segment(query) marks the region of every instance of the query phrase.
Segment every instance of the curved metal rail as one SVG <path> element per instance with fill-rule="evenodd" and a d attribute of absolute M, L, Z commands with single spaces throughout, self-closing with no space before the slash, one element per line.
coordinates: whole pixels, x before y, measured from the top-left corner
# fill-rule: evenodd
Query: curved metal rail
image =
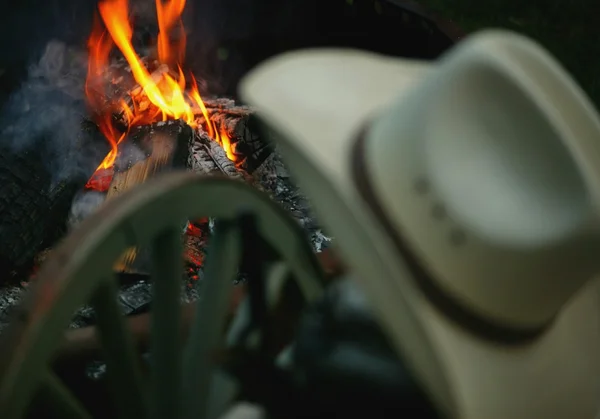
<path fill-rule="evenodd" d="M 281 280 L 294 277 L 307 302 L 320 295 L 323 281 L 319 265 L 299 226 L 267 197 L 246 184 L 228 179 L 203 178 L 187 173 L 174 173 L 152 180 L 107 204 L 87 220 L 57 248 L 41 270 L 38 279 L 0 342 L 0 418 L 9 419 L 22 417 L 36 392 L 42 390 L 62 417 L 85 418 L 91 417 L 52 371 L 50 363 L 75 310 L 86 303 L 92 304 L 97 314 L 97 325 L 107 364 L 107 375 L 117 409 L 124 418 L 206 418 L 209 414 L 209 390 L 216 368 L 211 362 L 209 354 L 224 343 L 223 331 L 229 293 L 241 259 L 260 244 L 249 242 L 239 220 L 249 221 L 241 213 L 250 214 L 257 238 L 278 257 L 255 261 L 256 271 L 268 273 L 265 295 L 267 300 Z M 117 289 L 112 268 L 114 262 L 128 247 L 150 245 L 153 253 L 152 263 L 153 295 L 151 330 L 151 373 L 148 379 L 143 378 L 140 363 L 116 300 Z M 182 349 L 180 334 L 180 280 L 183 268 L 181 226 L 185 220 L 203 216 L 214 217 L 219 221 L 209 247 L 205 268 L 205 296 L 197 308 L 188 340 Z"/>

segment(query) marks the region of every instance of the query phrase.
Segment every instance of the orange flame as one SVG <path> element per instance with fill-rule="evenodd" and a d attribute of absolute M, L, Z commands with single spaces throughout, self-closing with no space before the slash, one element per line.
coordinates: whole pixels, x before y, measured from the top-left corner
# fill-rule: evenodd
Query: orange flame
<path fill-rule="evenodd" d="M 185 6 L 185 0 L 171 0 L 164 2 L 161 0 L 156 0 L 157 19 L 159 28 L 158 41 L 158 55 L 160 61 L 169 65 L 181 65 L 185 55 L 186 37 L 181 19 L 181 15 Z M 170 34 L 175 26 L 179 27 L 180 33 L 179 40 L 175 43 L 171 41 Z"/>
<path fill-rule="evenodd" d="M 109 54 L 114 44 L 103 29 L 97 15 L 94 16 L 92 35 L 91 35 L 88 41 L 88 47 L 90 51 L 90 56 L 88 64 L 88 70 L 85 88 L 87 98 L 92 108 L 97 109 L 102 108 L 102 85 L 98 85 L 95 82 L 105 70 L 109 60 Z M 100 130 L 110 143 L 112 149 L 96 170 L 105 169 L 113 165 L 116 156 L 118 143 L 124 138 L 125 135 L 116 133 L 109 114 L 98 118 L 97 123 Z M 99 92 L 92 90 L 98 88 Z"/>
<path fill-rule="evenodd" d="M 181 15 L 185 6 L 185 0 L 156 0 L 156 6 L 159 30 L 157 42 L 158 59 L 166 67 L 166 71 L 150 73 L 136 52 L 131 41 L 133 32 L 129 19 L 129 9 L 128 0 L 101 0 L 97 6 L 103 25 L 95 15 L 93 30 L 88 43 L 90 53 L 86 93 L 90 107 L 96 110 L 105 109 L 104 102 L 106 95 L 102 88 L 97 86 L 97 81 L 106 70 L 109 63 L 109 54 L 115 44 L 130 66 L 134 78 L 140 88 L 131 93 L 131 104 L 121 100 L 117 110 L 127 119 L 127 127 L 172 119 L 180 119 L 195 128 L 199 125 L 193 110 L 198 108 L 204 117 L 204 127 L 211 138 L 223 146 L 232 161 L 235 157 L 230 139 L 223 129 L 217 129 L 199 93 L 196 81 L 192 74 L 190 90 L 186 91 L 187 82 L 181 68 L 185 56 L 186 36 L 181 19 Z M 111 145 L 111 150 L 97 169 L 108 169 L 113 165 L 117 155 L 118 145 L 127 135 L 127 131 L 121 132 L 113 122 L 112 111 L 97 115 L 96 121 L 101 131 Z M 172 39 L 172 33 L 177 28 L 179 32 L 177 41 Z M 178 69 L 176 76 L 168 71 L 169 67 Z"/>
<path fill-rule="evenodd" d="M 185 120 L 190 125 L 194 124 L 195 119 L 191 108 L 187 101 L 178 81 L 173 79 L 170 75 L 165 74 L 160 81 L 156 82 L 140 60 L 131 43 L 132 29 L 128 20 L 128 0 L 104 0 L 98 5 L 101 16 L 109 33 L 129 64 L 135 79 L 142 88 L 145 95 L 151 103 L 162 111 L 164 121 L 168 117 Z"/>
<path fill-rule="evenodd" d="M 233 161 L 235 162 L 236 161 L 236 157 L 234 153 L 235 151 L 235 144 L 232 144 L 230 139 L 228 135 L 224 129 L 222 128 L 220 132 L 219 138 L 217 140 L 222 147 L 225 151 L 228 158 Z"/>

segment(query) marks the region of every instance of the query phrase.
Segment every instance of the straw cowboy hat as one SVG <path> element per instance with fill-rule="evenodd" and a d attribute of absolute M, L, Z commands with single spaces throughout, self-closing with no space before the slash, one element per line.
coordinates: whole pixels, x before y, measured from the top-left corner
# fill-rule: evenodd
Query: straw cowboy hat
<path fill-rule="evenodd" d="M 598 215 L 600 184 L 600 123 L 592 104 L 560 65 L 533 41 L 506 31 L 486 31 L 469 37 L 435 63 L 422 63 L 353 50 L 322 49 L 293 52 L 272 59 L 252 71 L 241 83 L 240 94 L 258 113 L 324 225 L 336 237 L 339 250 L 373 303 L 385 332 L 443 414 L 450 417 L 479 419 L 512 418 L 594 418 L 600 410 L 600 287 L 593 277 L 600 268 L 600 239 Z"/>

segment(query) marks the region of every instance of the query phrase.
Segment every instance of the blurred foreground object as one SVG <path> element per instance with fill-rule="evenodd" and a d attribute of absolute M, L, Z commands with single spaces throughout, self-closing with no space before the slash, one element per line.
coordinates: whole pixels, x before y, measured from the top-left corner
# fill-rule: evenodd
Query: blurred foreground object
<path fill-rule="evenodd" d="M 314 204 L 318 217 L 339 241 L 339 251 L 369 297 L 384 330 L 444 416 L 469 419 L 544 418 L 596 418 L 600 405 L 600 304 L 597 281 L 591 281 L 600 268 L 600 233 L 597 208 L 600 189 L 600 119 L 587 97 L 554 59 L 532 40 L 506 31 L 485 31 L 466 39 L 435 63 L 429 64 L 350 50 L 325 49 L 294 52 L 275 57 L 252 71 L 241 84 L 241 97 L 257 111 L 305 193 Z"/>
<path fill-rule="evenodd" d="M 214 418 L 220 416 L 237 396 L 239 387 L 233 379 L 224 375 L 215 360 L 218 353 L 232 347 L 241 350 L 248 346 L 259 344 L 265 365 L 271 365 L 280 351 L 268 344 L 276 328 L 270 328 L 272 311 L 277 308 L 282 294 L 293 295 L 299 310 L 322 294 L 324 274 L 299 224 L 267 196 L 241 181 L 219 178 L 205 178 L 189 173 L 172 173 L 157 177 L 113 199 L 84 221 L 47 259 L 8 328 L 0 337 L 0 417 L 7 419 L 22 418 L 31 407 L 44 406 L 44 413 L 53 417 L 89 418 L 94 416 L 55 373 L 52 363 L 64 339 L 65 329 L 76 308 L 89 303 L 96 311 L 96 328 L 103 351 L 113 411 L 109 417 L 120 416 L 134 418 Z M 131 323 L 126 321 L 117 302 L 114 263 L 130 246 L 148 245 L 151 250 L 153 289 L 149 337 L 150 361 L 146 366 L 131 337 Z M 188 220 L 204 216 L 216 218 L 215 231 L 211 238 L 204 271 L 203 299 L 194 307 L 186 339 L 182 339 L 181 278 L 183 274 L 182 226 Z M 230 297 L 239 270 L 247 277 L 249 295 L 231 320 Z"/>

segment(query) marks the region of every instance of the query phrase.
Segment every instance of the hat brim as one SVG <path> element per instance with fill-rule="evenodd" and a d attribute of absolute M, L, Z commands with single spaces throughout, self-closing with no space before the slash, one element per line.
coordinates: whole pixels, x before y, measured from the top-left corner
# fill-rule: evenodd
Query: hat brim
<path fill-rule="evenodd" d="M 373 302 L 377 300 L 376 310 L 389 334 L 411 366 L 416 366 L 418 378 L 446 411 L 453 412 L 451 390 L 445 378 L 433 345 L 416 314 L 421 297 L 413 287 L 405 287 L 395 279 L 394 269 L 386 261 L 394 258 L 391 244 L 366 208 L 361 205 L 352 181 L 350 162 L 353 141 L 369 118 L 416 84 L 430 69 L 430 65 L 423 62 L 400 60 L 355 50 L 321 49 L 284 54 L 263 64 L 246 76 L 240 85 L 240 94 L 260 115 L 298 184 L 309 198 L 319 219 L 336 238 L 340 252 Z"/>
<path fill-rule="evenodd" d="M 569 412 L 588 413 L 591 393 L 600 391 L 598 380 L 591 377 L 590 370 L 599 371 L 600 341 L 597 336 L 600 326 L 599 293 L 583 291 L 574 299 L 543 337 L 525 348 L 511 350 L 477 339 L 440 314 L 419 291 L 403 257 L 396 252 L 389 234 L 362 200 L 354 182 L 351 160 L 354 145 L 361 129 L 376 113 L 415 89 L 434 68 L 428 64 L 352 50 L 322 49 L 289 53 L 267 61 L 247 75 L 240 85 L 241 97 L 255 109 L 270 132 L 298 184 L 310 200 L 320 221 L 336 238 L 340 252 L 371 301 L 376 302 L 373 306 L 391 340 L 440 409 L 450 417 L 527 417 L 526 412 L 543 412 L 545 417 L 567 417 Z M 569 394 L 573 388 L 586 388 L 587 394 L 581 394 L 560 412 L 551 401 L 560 394 Z M 549 392 L 546 386 L 557 379 L 561 380 Z"/>

